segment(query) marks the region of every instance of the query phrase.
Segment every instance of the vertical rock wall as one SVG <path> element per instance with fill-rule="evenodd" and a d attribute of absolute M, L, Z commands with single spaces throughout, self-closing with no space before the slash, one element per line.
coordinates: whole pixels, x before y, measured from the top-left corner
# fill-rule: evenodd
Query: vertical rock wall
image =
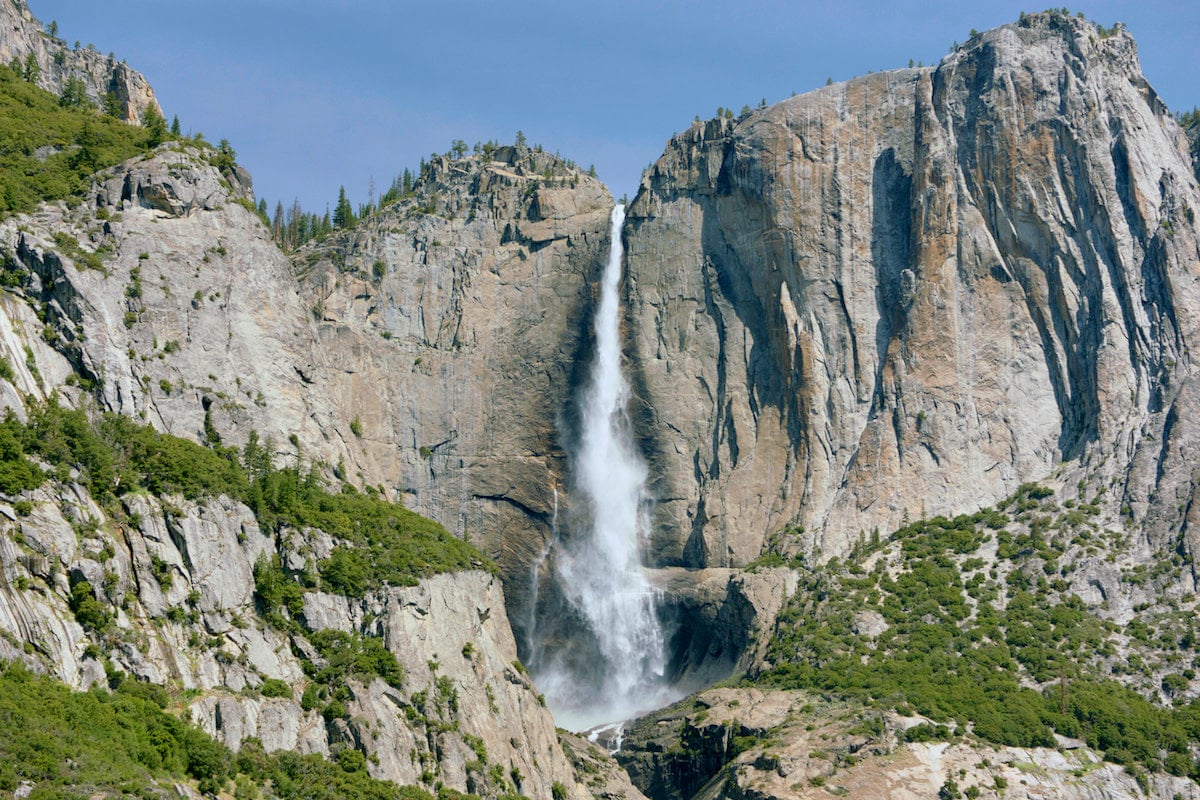
<path fill-rule="evenodd" d="M 769 531 L 782 531 L 790 548 L 833 555 L 877 527 L 886 533 L 905 517 L 967 511 L 993 503 L 1023 481 L 1047 478 L 1063 460 L 1072 476 L 1104 483 L 1111 499 L 1161 547 L 1180 531 L 1193 480 L 1181 454 L 1193 451 L 1191 361 L 1200 259 L 1193 211 L 1200 203 L 1184 136 L 1141 73 L 1132 39 L 1122 31 L 1106 37 L 1085 21 L 1047 12 L 974 37 L 933 68 L 875 74 L 797 97 L 740 119 L 700 123 L 675 138 L 647 175 L 629 214 L 629 349 L 639 368 L 640 428 L 659 479 L 656 551 L 660 563 L 742 565 L 759 553 Z"/>

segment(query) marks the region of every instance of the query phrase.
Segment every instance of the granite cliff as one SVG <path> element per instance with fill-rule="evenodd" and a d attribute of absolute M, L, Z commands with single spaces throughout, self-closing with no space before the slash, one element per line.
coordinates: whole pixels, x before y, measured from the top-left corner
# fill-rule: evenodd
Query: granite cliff
<path fill-rule="evenodd" d="M 914 567 L 897 556 L 910 519 L 971 512 L 1023 494 L 1011 523 L 945 563 L 1000 596 L 1031 587 L 1049 608 L 1081 606 L 1112 627 L 1142 624 L 1147 640 L 1110 631 L 1110 650 L 1082 666 L 1101 670 L 1132 654 L 1140 665 L 1117 678 L 1160 704 L 1194 699 L 1194 650 L 1179 619 L 1195 611 L 1197 401 L 1193 349 L 1200 298 L 1194 127 L 1182 131 L 1141 73 L 1130 36 L 1050 12 L 974 36 L 935 67 L 872 74 L 743 115 L 698 123 L 670 141 L 627 212 L 624 345 L 635 393 L 634 422 L 653 482 L 652 576 L 666 599 L 673 676 L 691 687 L 743 670 L 758 681 L 788 661 L 800 611 L 820 621 L 867 568 L 901 584 Z M 268 750 L 364 753 L 373 776 L 490 796 L 512 792 L 552 799 L 641 795 L 603 753 L 558 731 L 517 659 L 536 615 L 571 633 L 545 554 L 559 513 L 569 513 L 567 459 L 612 200 L 604 185 L 563 159 L 521 144 L 433 158 L 406 195 L 347 229 L 285 254 L 255 210 L 249 176 L 201 143 L 175 140 L 97 174 L 83 203 L 52 202 L 0 222 L 0 404 L 24 420 L 53 397 L 97 417 L 109 411 L 214 449 L 260 441 L 275 464 L 310 464 L 327 485 L 402 502 L 479 547 L 498 568 L 445 571 L 409 585 L 334 592 L 318 568 L 348 544 L 313 526 L 269 527 L 240 498 L 142 491 L 94 497 L 83 468 L 60 468 L 48 484 L 0 497 L 0 658 L 22 660 L 78 689 L 113 681 L 119 673 L 176 690 L 188 716 L 233 749 L 254 737 Z M 1063 796 L 1196 796 L 1184 774 L 1122 772 L 1076 741 L 982 752 L 968 722 L 940 743 L 912 741 L 905 732 L 941 718 L 768 687 L 708 692 L 633 727 L 623 759 L 640 788 L 655 798 L 808 796 L 833 788 L 863 796 L 926 796 L 958 777 L 999 796 L 1005 783 Z M 148 84 L 122 64 L 53 40 L 18 1 L 0 6 L 0 60 L 37 63 L 37 82 L 56 93 L 77 76 L 96 103 L 111 92 L 133 123 L 155 102 Z M 349 675 L 336 690 L 314 679 L 333 660 L 315 641 L 381 642 L 399 671 Z M 872 654 L 889 628 L 864 596 L 843 643 Z M 285 615 L 264 605 L 263 559 L 303 592 Z M 1019 673 L 1022 688 L 1043 692 L 1064 676 Z M 104 626 L 87 623 L 88 596 L 110 616 Z M 1001 534 L 1029 544 L 999 556 Z"/>
<path fill-rule="evenodd" d="M 575 171 L 546 187 L 540 175 L 556 159 L 524 148 L 508 148 L 497 161 L 440 159 L 415 195 L 340 237 L 288 258 L 253 211 L 247 181 L 237 169 L 214 167 L 209 150 L 170 142 L 155 151 L 97 175 L 91 201 L 72 208 L 59 202 L 1 223 L 8 288 L 2 314 L 5 405 L 23 418 L 29 405 L 53 398 L 150 422 L 159 430 L 196 441 L 239 446 L 258 436 L 276 462 L 315 463 L 331 481 L 345 480 L 446 518 L 452 528 L 522 575 L 553 512 L 554 415 L 547 407 L 519 405 L 532 385 L 550 399 L 566 392 L 591 250 L 605 245 L 608 197 L 599 183 Z M 552 788 L 585 797 L 545 707 L 521 667 L 500 584 L 494 576 L 468 572 L 431 578 L 414 588 L 382 591 L 359 600 L 308 592 L 298 618 L 308 632 L 342 631 L 385 642 L 406 678 L 399 687 L 378 679 L 351 681 L 338 715 L 299 702 L 307 682 L 300 662 L 320 658 L 304 640 L 265 621 L 252 571 L 259 556 L 277 554 L 294 580 L 331 554 L 332 540 L 317 531 L 263 534 L 249 509 L 225 497 L 193 505 L 173 496 L 133 500 L 115 517 L 80 487 L 69 484 L 28 497 L 36 510 L 27 520 L 5 505 L 4 584 L 0 608 L 6 658 L 21 658 L 80 689 L 105 680 L 105 668 L 196 694 L 187 707 L 195 721 L 233 749 L 252 736 L 267 749 L 334 754 L 349 747 L 369 755 L 371 775 L 405 784 L 440 784 L 465 792 L 550 797 Z M 89 633 L 74 617 L 71 591 L 82 578 L 102 603 L 122 604 L 113 628 Z M 593 791 L 638 792 L 579 745 Z M 260 687 L 273 678 L 294 687 L 291 699 L 260 696 Z M 494 311 L 506 302 L 513 317 Z"/>
<path fill-rule="evenodd" d="M 689 566 L 745 564 L 759 554 L 771 533 L 782 533 L 791 552 L 841 554 L 873 530 L 890 531 L 904 518 L 974 510 L 1005 496 L 1022 482 L 1057 475 L 1065 486 L 1087 479 L 1110 487 L 1106 501 L 1157 550 L 1191 534 L 1194 374 L 1198 192 L 1182 132 L 1141 73 L 1132 37 L 1063 14 L 1041 14 L 973 37 L 932 68 L 892 71 L 837 84 L 742 117 L 698 123 L 674 139 L 646 175 L 628 216 L 628 351 L 639 378 L 641 430 L 659 482 L 656 559 Z"/>

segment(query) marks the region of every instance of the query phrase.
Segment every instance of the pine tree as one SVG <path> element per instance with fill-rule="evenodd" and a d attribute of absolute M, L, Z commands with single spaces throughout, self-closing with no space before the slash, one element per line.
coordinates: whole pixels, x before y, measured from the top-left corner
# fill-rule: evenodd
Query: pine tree
<path fill-rule="evenodd" d="M 355 221 L 354 212 L 352 207 L 346 196 L 344 187 L 339 187 L 339 194 L 337 203 L 333 214 L 332 221 L 333 227 L 339 229 L 352 227 Z"/>
<path fill-rule="evenodd" d="M 108 91 L 102 99 L 102 105 L 105 114 L 115 119 L 123 120 L 125 117 L 125 109 L 124 105 L 117 95 L 113 91 Z"/>
<path fill-rule="evenodd" d="M 181 127 L 179 119 L 177 115 L 174 115 L 170 128 L 171 137 L 181 137 Z"/>
<path fill-rule="evenodd" d="M 40 74 L 40 67 L 34 54 L 31 51 L 26 57 L 24 64 L 23 76 L 26 81 L 30 83 L 35 83 Z"/>
<path fill-rule="evenodd" d="M 168 131 L 165 120 L 155 107 L 152 105 L 147 107 L 143 114 L 142 121 L 143 126 L 147 131 L 150 137 L 148 144 L 153 147 L 159 145 L 168 138 Z"/>
<path fill-rule="evenodd" d="M 81 78 L 77 76 L 71 76 L 65 83 L 60 98 L 60 105 L 71 108 L 85 108 L 90 105 L 86 86 Z"/>
<path fill-rule="evenodd" d="M 98 150 L 101 145 L 100 137 L 90 121 L 85 120 L 82 127 L 76 137 L 76 143 L 80 146 L 71 156 L 71 160 L 74 166 L 89 172 L 94 171 L 98 165 Z"/>

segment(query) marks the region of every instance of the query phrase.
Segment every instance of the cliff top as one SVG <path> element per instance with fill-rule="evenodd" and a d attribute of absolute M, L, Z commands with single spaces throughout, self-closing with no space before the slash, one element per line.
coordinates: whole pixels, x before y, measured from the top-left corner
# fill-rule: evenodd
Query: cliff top
<path fill-rule="evenodd" d="M 34 17 L 25 0 L 11 0 L 0 4 L 0 61 L 20 68 L 28 79 L 39 87 L 61 96 L 66 90 L 81 91 L 92 105 L 109 110 L 127 122 L 140 124 L 147 110 L 151 108 L 161 114 L 161 109 L 146 78 L 112 55 L 103 55 L 90 45 L 82 48 L 76 42 L 74 48 L 58 37 L 53 22 L 48 30 Z"/>

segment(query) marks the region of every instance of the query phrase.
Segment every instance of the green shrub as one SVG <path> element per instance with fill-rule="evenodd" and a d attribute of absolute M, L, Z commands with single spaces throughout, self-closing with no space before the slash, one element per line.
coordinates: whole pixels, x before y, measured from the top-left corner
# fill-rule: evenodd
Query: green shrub
<path fill-rule="evenodd" d="M 329 629 L 312 632 L 308 637 L 327 664 L 313 677 L 317 682 L 327 685 L 340 685 L 349 677 L 369 678 L 377 676 L 396 688 L 402 688 L 403 670 L 392 653 L 388 651 L 380 639 Z"/>
<path fill-rule="evenodd" d="M 260 692 L 264 697 L 283 698 L 292 698 L 293 694 L 291 686 L 283 680 L 272 678 L 266 678 L 260 688 Z"/>
<path fill-rule="evenodd" d="M 168 699 L 163 688 L 126 678 L 116 691 L 71 692 L 65 685 L 27 671 L 21 664 L 0 662 L 0 783 L 0 791 L 12 792 L 23 780 L 37 784 L 33 798 L 72 798 L 96 795 L 152 798 L 176 793 L 175 784 L 196 781 L 202 792 L 215 793 L 224 790 L 229 779 L 236 776 L 236 796 L 244 799 L 266 795 L 285 800 L 433 800 L 428 792 L 371 778 L 365 771 L 365 757 L 357 750 L 342 750 L 335 761 L 286 751 L 267 755 L 258 739 L 245 739 L 236 758 L 221 744 L 164 709 Z"/>
<path fill-rule="evenodd" d="M 81 199 L 88 188 L 90 175 L 96 170 L 117 164 L 154 146 L 152 131 L 100 114 L 86 102 L 86 89 L 78 78 L 68 81 L 61 99 L 25 81 L 8 66 L 0 66 L 0 216 L 32 210 L 40 201 Z M 34 153 L 44 146 L 56 151 L 41 159 Z"/>
<path fill-rule="evenodd" d="M 80 580 L 72 584 L 69 602 L 69 606 L 77 620 L 85 629 L 95 632 L 102 632 L 112 623 L 112 616 L 107 606 L 96 599 L 94 592 L 90 584 L 84 580 Z"/>
<path fill-rule="evenodd" d="M 253 568 L 256 596 L 261 605 L 262 610 L 268 614 L 277 613 L 282 609 L 286 609 L 294 617 L 299 615 L 303 610 L 303 591 L 300 585 L 291 579 L 284 573 L 278 555 L 260 555 Z"/>

